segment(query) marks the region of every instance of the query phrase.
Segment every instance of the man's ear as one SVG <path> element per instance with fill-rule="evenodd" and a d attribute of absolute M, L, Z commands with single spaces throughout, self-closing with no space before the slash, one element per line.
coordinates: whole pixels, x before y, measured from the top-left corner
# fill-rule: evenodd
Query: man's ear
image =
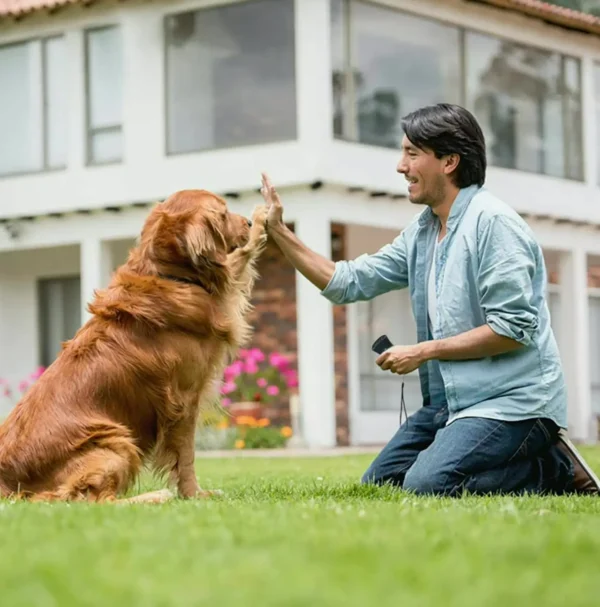
<path fill-rule="evenodd" d="M 202 265 L 202 262 L 208 260 L 223 266 L 227 259 L 227 253 L 224 239 L 222 234 L 210 220 L 204 216 L 188 222 L 184 232 L 184 245 L 186 252 L 195 266 Z"/>
<path fill-rule="evenodd" d="M 454 172 L 458 168 L 460 161 L 460 155 L 454 153 L 446 156 L 445 161 L 445 165 L 444 169 L 446 174 L 450 174 Z"/>

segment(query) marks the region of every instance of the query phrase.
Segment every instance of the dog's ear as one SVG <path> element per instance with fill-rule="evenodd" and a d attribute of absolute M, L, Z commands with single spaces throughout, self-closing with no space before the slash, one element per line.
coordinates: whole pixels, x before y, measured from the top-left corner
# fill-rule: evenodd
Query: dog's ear
<path fill-rule="evenodd" d="M 197 214 L 187 222 L 184 233 L 184 245 L 186 252 L 193 264 L 197 267 L 208 261 L 221 265 L 225 264 L 227 260 L 227 253 L 225 239 L 215 218 L 205 215 L 199 215 Z"/>

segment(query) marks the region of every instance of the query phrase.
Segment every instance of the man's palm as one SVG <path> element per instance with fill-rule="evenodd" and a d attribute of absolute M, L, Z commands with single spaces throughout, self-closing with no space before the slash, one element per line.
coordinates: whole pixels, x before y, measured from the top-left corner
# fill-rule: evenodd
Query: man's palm
<path fill-rule="evenodd" d="M 264 172 L 262 175 L 262 184 L 261 193 L 268 207 L 267 222 L 267 226 L 274 226 L 282 223 L 283 219 L 283 208 L 279 196 L 276 191 L 269 178 Z"/>

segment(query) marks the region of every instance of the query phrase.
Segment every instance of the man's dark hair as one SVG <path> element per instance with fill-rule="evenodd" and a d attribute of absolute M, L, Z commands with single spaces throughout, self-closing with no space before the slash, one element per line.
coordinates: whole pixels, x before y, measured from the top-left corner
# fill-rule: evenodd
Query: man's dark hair
<path fill-rule="evenodd" d="M 466 109 L 457 105 L 443 103 L 435 105 L 423 107 L 405 116 L 402 120 L 402 128 L 407 138 L 418 148 L 431 150 L 437 158 L 453 153 L 460 155 L 460 161 L 454 175 L 454 182 L 457 187 L 462 188 L 475 184 L 482 186 L 485 180 L 487 162 L 484 135 L 475 117 Z"/>

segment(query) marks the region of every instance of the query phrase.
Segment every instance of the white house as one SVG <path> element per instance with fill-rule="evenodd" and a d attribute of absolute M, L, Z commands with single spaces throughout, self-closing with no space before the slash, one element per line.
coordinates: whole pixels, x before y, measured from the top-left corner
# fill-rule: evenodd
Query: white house
<path fill-rule="evenodd" d="M 548 257 L 551 308 L 569 386 L 570 432 L 575 440 L 596 441 L 600 393 L 600 19 L 533 0 L 374 0 L 137 0 L 82 2 L 75 0 L 0 0 L 0 375 L 15 385 L 40 365 L 50 364 L 62 340 L 69 338 L 86 318 L 85 308 L 95 288 L 104 286 L 135 240 L 151 204 L 182 188 L 201 187 L 221 193 L 238 212 L 249 213 L 259 199 L 260 170 L 268 171 L 283 196 L 286 218 L 305 242 L 321 254 L 347 258 L 374 251 L 397 235 L 417 211 L 407 200 L 405 181 L 397 172 L 400 117 L 416 107 L 440 101 L 458 102 L 474 111 L 485 130 L 489 152 L 488 187 L 518 210 L 534 229 Z M 295 275 L 274 250 L 263 273 L 256 339 L 297 356 L 303 436 L 309 446 L 381 443 L 391 436 L 398 424 L 400 378 L 378 371 L 369 345 L 384 331 L 397 343 L 410 343 L 416 333 L 404 290 L 371 301 L 335 310 L 310 283 Z M 405 395 L 410 410 L 419 407 L 418 379 L 408 376 Z"/>

